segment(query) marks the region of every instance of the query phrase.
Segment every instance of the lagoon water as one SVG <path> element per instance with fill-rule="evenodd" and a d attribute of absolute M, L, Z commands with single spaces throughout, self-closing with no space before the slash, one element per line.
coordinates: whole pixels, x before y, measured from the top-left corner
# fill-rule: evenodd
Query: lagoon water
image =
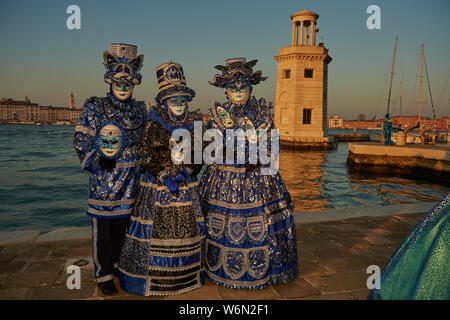
<path fill-rule="evenodd" d="M 88 190 L 88 175 L 81 170 L 78 158 L 72 146 L 73 126 L 0 125 L 0 231 L 9 231 L 34 229 L 46 232 L 60 227 L 79 226 L 90 226 L 91 220 L 86 214 Z M 291 194 L 297 211 L 315 211 L 336 208 L 359 207 L 363 213 L 364 207 L 425 201 L 439 201 L 448 191 L 447 187 L 432 183 L 395 177 L 351 174 L 346 167 L 347 151 L 347 143 L 340 143 L 336 151 L 292 151 L 282 150 L 280 157 L 280 172 Z"/>

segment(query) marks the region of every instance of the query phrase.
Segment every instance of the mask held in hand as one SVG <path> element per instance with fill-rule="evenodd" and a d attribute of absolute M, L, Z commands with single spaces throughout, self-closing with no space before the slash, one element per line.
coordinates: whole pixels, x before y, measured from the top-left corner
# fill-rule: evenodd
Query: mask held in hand
<path fill-rule="evenodd" d="M 126 144 L 126 140 L 125 133 L 118 123 L 112 122 L 104 122 L 101 126 L 97 132 L 96 145 L 97 151 L 101 157 L 109 159 L 116 159 L 120 157 Z"/>

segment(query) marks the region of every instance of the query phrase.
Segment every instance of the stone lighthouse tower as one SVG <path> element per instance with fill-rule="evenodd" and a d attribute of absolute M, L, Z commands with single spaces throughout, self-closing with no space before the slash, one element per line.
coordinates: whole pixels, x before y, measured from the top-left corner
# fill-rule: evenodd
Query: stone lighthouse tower
<path fill-rule="evenodd" d="M 297 148 L 331 148 L 334 140 L 327 135 L 327 94 L 328 64 L 332 59 L 328 54 L 328 49 L 324 47 L 323 42 L 316 45 L 317 21 L 319 15 L 306 9 L 291 15 L 292 25 L 292 45 L 285 47 L 279 48 L 279 53 L 275 58 L 277 62 L 277 73 L 274 120 L 279 131 L 281 145 Z"/>

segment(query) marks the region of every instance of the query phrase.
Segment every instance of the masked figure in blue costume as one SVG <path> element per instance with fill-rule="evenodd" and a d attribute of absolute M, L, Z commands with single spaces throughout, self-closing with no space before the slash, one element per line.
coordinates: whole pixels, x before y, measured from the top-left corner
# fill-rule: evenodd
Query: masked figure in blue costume
<path fill-rule="evenodd" d="M 223 104 L 216 103 L 204 117 L 205 129 L 218 129 L 222 136 L 227 138 L 226 129 L 241 129 L 247 133 L 245 144 L 245 164 L 215 163 L 207 166 L 202 175 L 200 183 L 200 196 L 204 212 L 207 218 L 206 267 L 208 278 L 214 283 L 228 287 L 242 289 L 260 289 L 270 285 L 287 283 L 297 278 L 298 274 L 297 245 L 292 211 L 293 207 L 289 193 L 278 171 L 262 175 L 262 165 L 259 156 L 256 164 L 248 158 L 251 143 L 255 143 L 264 134 L 270 139 L 271 129 L 275 129 L 269 106 L 263 99 L 257 100 L 251 96 L 252 86 L 267 78 L 261 76 L 261 71 L 252 72 L 257 60 L 247 62 L 244 58 L 226 59 L 226 65 L 214 67 L 223 73 L 216 74 L 211 84 L 217 87 L 226 89 L 227 102 Z"/>
<path fill-rule="evenodd" d="M 180 294 L 200 287 L 204 282 L 204 263 L 203 250 L 205 238 L 204 218 L 201 211 L 198 194 L 198 182 L 196 177 L 202 165 L 191 165 L 187 159 L 183 163 L 183 154 L 174 151 L 172 156 L 172 148 L 176 147 L 178 141 L 172 140 L 172 132 L 177 129 L 184 129 L 190 132 L 194 129 L 194 121 L 198 120 L 201 128 L 202 116 L 198 111 L 189 112 L 188 103 L 194 98 L 195 92 L 187 87 L 182 65 L 170 61 L 156 68 L 159 88 L 159 92 L 156 98 L 156 106 L 151 109 L 149 121 L 142 136 L 138 149 L 145 171 L 130 222 L 119 263 L 120 279 L 121 287 L 128 292 L 147 296 L 152 295 L 167 295 Z M 188 152 L 193 152 L 189 147 Z"/>
<path fill-rule="evenodd" d="M 402 242 L 384 268 L 381 274 L 381 284 L 380 289 L 373 289 L 368 298 L 378 300 L 450 300 L 450 294 L 450 221 L 450 192 L 429 211 Z"/>
<path fill-rule="evenodd" d="M 391 141 L 392 127 L 392 123 L 390 120 L 390 116 L 388 112 L 385 116 L 385 120 L 383 122 L 384 145 L 392 145 L 394 144 L 392 140 Z"/>
<path fill-rule="evenodd" d="M 133 87 L 141 83 L 141 76 L 139 72 L 143 62 L 143 55 L 137 56 L 137 47 L 133 45 L 121 44 L 111 44 L 109 52 L 105 51 L 103 55 L 106 72 L 104 80 L 111 87 L 106 97 L 92 97 L 86 100 L 84 106 L 77 123 L 73 137 L 73 144 L 81 162 L 82 169 L 89 172 L 89 194 L 87 214 L 92 217 L 93 260 L 95 268 L 95 278 L 100 288 L 104 294 L 114 294 L 117 290 L 113 283 L 113 275 L 118 273 L 116 269 L 122 243 L 135 200 L 140 175 L 138 163 L 139 159 L 136 150 L 136 146 L 147 121 L 147 114 L 144 102 L 139 102 L 132 99 Z"/>

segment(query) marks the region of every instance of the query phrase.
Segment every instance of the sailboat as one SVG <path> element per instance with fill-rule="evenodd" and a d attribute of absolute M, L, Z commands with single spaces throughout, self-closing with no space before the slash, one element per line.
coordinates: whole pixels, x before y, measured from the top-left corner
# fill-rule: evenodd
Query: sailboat
<path fill-rule="evenodd" d="M 423 70 L 425 66 L 425 69 L 429 93 L 430 97 L 430 101 L 433 113 L 433 122 L 432 137 L 435 137 L 435 132 L 436 114 L 434 109 L 434 105 L 432 96 L 430 83 L 426 61 L 424 53 L 424 44 L 421 45 L 420 73 L 419 106 L 418 121 L 416 126 L 409 128 L 405 131 L 407 134 L 406 142 L 408 143 L 425 144 L 425 128 L 421 122 L 422 100 L 423 75 Z M 408 132 L 415 129 L 418 129 L 418 132 Z M 434 143 L 434 138 L 432 138 L 432 143 Z"/>
<path fill-rule="evenodd" d="M 424 144 L 425 140 L 425 131 L 421 121 L 422 104 L 423 74 L 424 66 L 426 73 L 431 105 L 433 112 L 434 122 L 435 124 L 436 118 L 430 84 L 424 51 L 424 43 L 421 46 L 420 71 L 419 105 L 419 110 L 417 124 L 410 128 L 393 127 L 391 138 L 394 143 L 398 145 L 402 145 L 406 143 Z M 398 40 L 397 36 L 395 40 L 394 52 L 388 97 L 387 104 L 387 109 L 386 113 L 390 113 L 390 105 L 394 70 L 395 66 L 396 55 Z M 370 141 L 383 142 L 384 136 L 381 129 L 379 133 L 369 133 Z M 402 84 L 400 81 L 400 114 L 401 112 Z M 433 130 L 432 136 L 436 136 Z M 414 132 L 415 129 L 418 129 L 418 132 Z"/>
<path fill-rule="evenodd" d="M 424 44 L 422 44 L 421 47 L 420 71 L 419 101 L 419 105 L 418 122 L 416 126 L 412 128 L 408 128 L 406 131 L 407 134 L 406 141 L 408 143 L 424 144 L 424 131 L 422 126 L 421 125 L 422 94 L 423 80 L 423 72 L 424 50 Z M 417 128 L 419 129 L 419 133 L 409 133 L 407 132 L 415 129 Z M 430 94 L 431 96 L 431 91 Z"/>
<path fill-rule="evenodd" d="M 394 50 L 392 68 L 390 80 L 390 84 L 389 88 L 387 104 L 387 114 L 389 113 L 392 88 L 393 79 L 395 64 L 397 47 L 398 41 L 398 37 L 396 37 L 395 40 Z M 382 129 L 378 132 L 373 132 L 369 133 L 369 135 L 370 141 L 374 141 L 383 143 L 384 142 L 384 138 L 383 129 L 381 128 Z"/>

